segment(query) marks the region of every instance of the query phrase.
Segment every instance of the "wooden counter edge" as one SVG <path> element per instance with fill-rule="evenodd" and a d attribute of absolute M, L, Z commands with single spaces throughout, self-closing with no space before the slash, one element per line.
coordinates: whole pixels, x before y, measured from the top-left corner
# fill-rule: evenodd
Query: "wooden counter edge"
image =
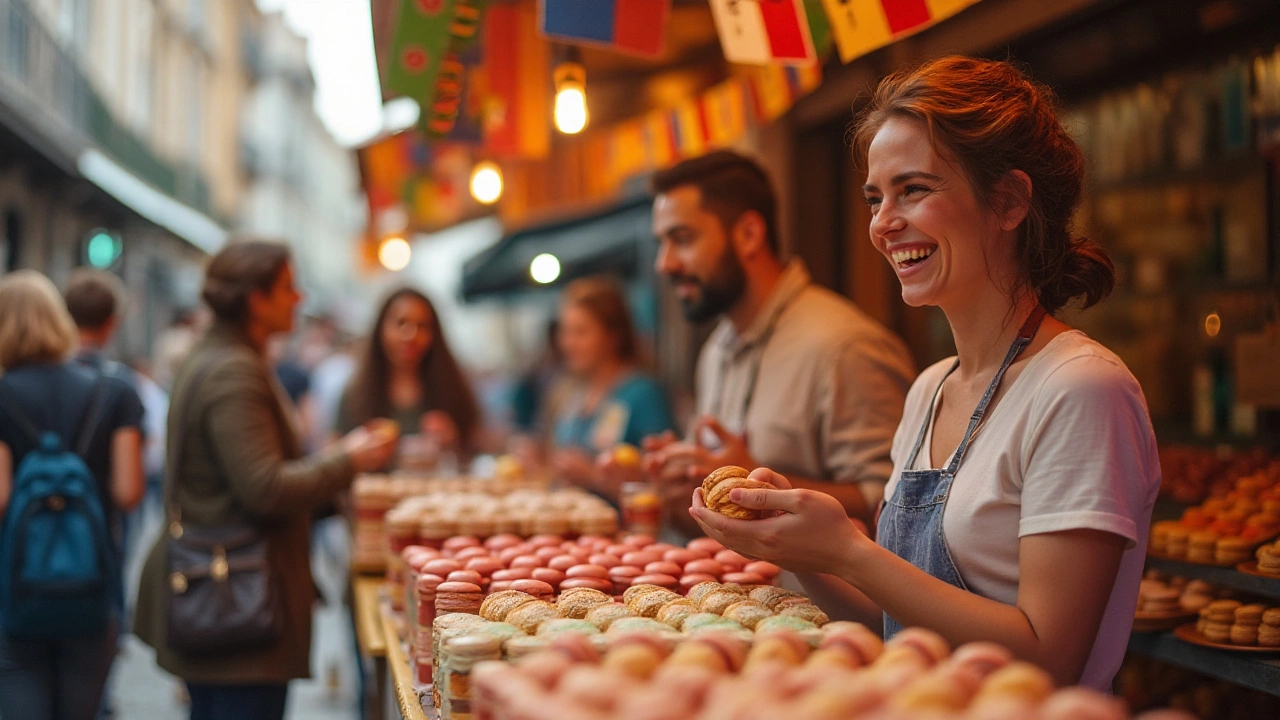
<path fill-rule="evenodd" d="M 421 706 L 413 680 L 412 669 L 399 638 L 395 620 L 388 609 L 380 607 L 379 613 L 383 630 L 383 635 L 386 640 L 386 651 L 387 663 L 397 695 L 397 704 L 404 720 L 427 720 L 426 715 Z"/>
<path fill-rule="evenodd" d="M 353 597 L 357 638 L 361 649 L 369 657 L 377 658 L 386 657 L 388 641 L 382 621 L 380 593 L 384 580 L 380 577 L 353 577 Z"/>

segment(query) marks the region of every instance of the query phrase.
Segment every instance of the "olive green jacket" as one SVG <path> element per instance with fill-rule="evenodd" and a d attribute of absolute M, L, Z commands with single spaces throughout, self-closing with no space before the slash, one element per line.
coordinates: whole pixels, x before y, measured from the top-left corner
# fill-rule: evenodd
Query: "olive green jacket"
<path fill-rule="evenodd" d="M 288 404 L 263 356 L 236 327 L 218 323 L 198 343 L 176 375 L 168 425 L 168 458 L 173 496 L 184 524 L 215 528 L 237 522 L 253 521 L 267 534 L 270 555 L 284 600 L 285 633 L 279 642 L 255 650 L 196 657 L 177 653 L 166 645 L 167 571 L 166 533 L 162 533 L 149 554 L 142 573 L 136 609 L 135 633 L 156 650 L 158 665 L 186 681 L 210 684 L 280 683 L 309 676 L 310 641 L 315 590 L 310 567 L 311 510 L 350 485 L 354 472 L 349 458 L 337 448 L 304 458 Z M 191 388 L 192 375 L 214 358 L 198 387 Z M 182 458 L 174 458 L 174 439 L 183 435 Z"/>

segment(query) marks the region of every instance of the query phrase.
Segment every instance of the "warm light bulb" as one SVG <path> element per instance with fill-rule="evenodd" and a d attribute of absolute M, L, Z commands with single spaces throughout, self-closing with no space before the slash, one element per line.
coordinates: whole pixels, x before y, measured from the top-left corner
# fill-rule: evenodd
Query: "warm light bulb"
<path fill-rule="evenodd" d="M 378 258 L 380 263 L 389 270 L 398 272 L 406 268 L 410 261 L 412 253 L 411 247 L 405 239 L 400 237 L 391 237 L 384 240 L 380 245 L 378 252 Z"/>
<path fill-rule="evenodd" d="M 473 197 L 479 202 L 486 205 L 495 203 L 502 195 L 504 187 L 500 168 L 494 163 L 486 161 L 476 165 L 473 171 L 470 182 L 470 190 Z"/>
<path fill-rule="evenodd" d="M 585 92 L 582 87 L 566 83 L 558 90 L 555 100 L 554 119 L 557 129 L 561 132 L 567 134 L 576 134 L 580 132 L 586 127 L 588 120 Z"/>
<path fill-rule="evenodd" d="M 559 261 L 554 255 L 544 253 L 536 256 L 530 263 L 530 275 L 537 282 L 541 284 L 548 284 L 553 282 L 560 276 L 561 268 Z"/>
<path fill-rule="evenodd" d="M 1211 312 L 1206 317 L 1204 323 L 1205 332 L 1207 336 L 1212 338 L 1218 336 L 1221 330 L 1222 322 L 1219 313 L 1215 312 Z"/>

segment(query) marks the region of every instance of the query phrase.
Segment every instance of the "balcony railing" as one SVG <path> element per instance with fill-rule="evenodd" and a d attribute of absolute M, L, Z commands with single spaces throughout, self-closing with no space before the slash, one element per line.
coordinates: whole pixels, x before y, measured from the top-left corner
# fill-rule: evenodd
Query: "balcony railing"
<path fill-rule="evenodd" d="M 65 132 L 75 133 L 81 143 L 92 143 L 134 174 L 165 194 L 206 214 L 210 214 L 210 189 L 202 173 L 195 167 L 185 163 L 170 163 L 158 156 L 142 138 L 117 120 L 85 75 L 79 63 L 52 35 L 36 16 L 25 0 L 0 0 L 0 85 L 19 89 L 15 112 L 32 115 L 29 119 L 36 130 L 48 130 L 45 123 L 51 119 Z"/>

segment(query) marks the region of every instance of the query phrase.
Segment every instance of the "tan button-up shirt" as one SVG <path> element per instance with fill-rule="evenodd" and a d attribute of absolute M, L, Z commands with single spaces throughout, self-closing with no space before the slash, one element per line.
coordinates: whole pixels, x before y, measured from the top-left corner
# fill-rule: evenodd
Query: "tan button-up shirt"
<path fill-rule="evenodd" d="M 701 351 L 697 372 L 697 407 L 699 414 L 713 416 L 732 432 L 746 434 L 748 449 L 756 462 L 779 472 L 812 479 L 859 483 L 869 505 L 878 503 L 892 471 L 890 448 L 915 371 L 908 349 L 900 339 L 845 298 L 814 284 L 802 261 L 791 260 L 764 308 L 748 330 L 739 335 L 727 319 L 722 320 Z M 701 442 L 715 448 L 715 437 L 703 437 Z"/>

